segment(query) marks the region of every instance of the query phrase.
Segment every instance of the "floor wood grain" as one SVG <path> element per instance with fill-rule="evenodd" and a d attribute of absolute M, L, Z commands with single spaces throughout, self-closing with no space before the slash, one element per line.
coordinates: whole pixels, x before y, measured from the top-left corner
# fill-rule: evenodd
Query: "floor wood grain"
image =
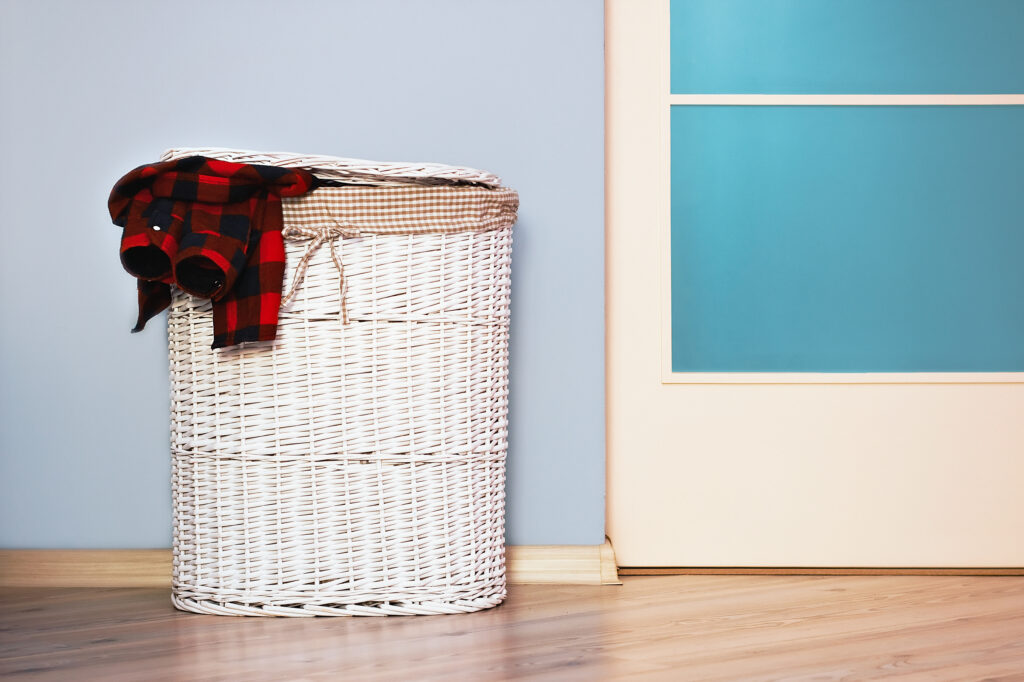
<path fill-rule="evenodd" d="M 0 677 L 15 680 L 491 680 L 514 679 L 561 680 L 649 679 L 656 680 L 1024 680 L 1024 578 L 1013 576 L 787 576 L 681 575 L 624 578 L 622 586 L 514 585 L 505 604 L 494 610 L 461 616 L 340 619 L 274 619 L 203 616 L 174 611 L 167 590 L 144 588 L 6 588 L 0 591 Z"/>

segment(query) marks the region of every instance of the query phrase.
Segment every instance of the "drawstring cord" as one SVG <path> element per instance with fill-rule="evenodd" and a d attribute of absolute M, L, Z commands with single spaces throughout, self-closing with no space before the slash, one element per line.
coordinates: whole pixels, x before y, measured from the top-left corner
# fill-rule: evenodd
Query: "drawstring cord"
<path fill-rule="evenodd" d="M 310 244 L 296 266 L 290 289 L 279 307 L 284 308 L 295 296 L 304 278 L 310 259 L 325 241 L 329 243 L 332 259 L 338 271 L 341 302 L 341 314 L 342 324 L 348 324 L 348 316 L 346 298 L 348 285 L 344 272 L 343 264 L 337 253 L 335 242 L 338 238 L 355 238 L 363 236 L 362 230 L 352 225 L 342 223 L 332 217 L 335 225 L 314 228 L 291 225 L 283 229 L 283 237 L 297 239 L 311 239 Z"/>

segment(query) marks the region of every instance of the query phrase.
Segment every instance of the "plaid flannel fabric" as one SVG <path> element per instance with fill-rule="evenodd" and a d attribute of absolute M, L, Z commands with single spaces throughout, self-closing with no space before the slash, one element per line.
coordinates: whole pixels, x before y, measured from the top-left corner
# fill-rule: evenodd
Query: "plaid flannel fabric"
<path fill-rule="evenodd" d="M 248 165 L 195 156 L 173 161 L 140 166 L 119 179 L 107 201 L 112 221 L 123 228 L 120 252 L 123 267 L 138 279 L 139 315 L 134 331 L 141 331 L 147 321 L 170 305 L 170 284 L 175 284 L 186 292 L 213 300 L 214 348 L 275 338 L 283 281 L 284 253 L 281 197 L 296 197 L 312 189 L 314 177 L 306 171 L 276 167 Z"/>

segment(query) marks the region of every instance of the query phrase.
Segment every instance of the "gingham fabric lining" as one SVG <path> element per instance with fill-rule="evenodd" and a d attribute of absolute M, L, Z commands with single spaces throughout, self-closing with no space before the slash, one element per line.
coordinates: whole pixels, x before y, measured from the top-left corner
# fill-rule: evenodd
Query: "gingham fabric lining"
<path fill-rule="evenodd" d="M 302 196 L 282 199 L 284 228 L 283 237 L 287 240 L 309 240 L 309 246 L 295 267 L 292 281 L 282 302 L 283 308 L 292 300 L 302 282 L 310 259 L 323 243 L 329 243 L 332 259 L 338 272 L 342 323 L 348 324 L 346 293 L 348 287 L 343 264 L 335 248 L 335 241 L 340 238 L 356 238 L 367 235 L 398 235 L 484 231 L 511 227 L 516 221 L 519 194 L 508 188 L 493 189 L 461 186 L 391 187 L 366 188 L 346 187 L 322 187 Z"/>
<path fill-rule="evenodd" d="M 403 187 L 321 187 L 305 195 L 282 199 L 286 239 L 289 226 L 320 231 L 338 227 L 354 229 L 367 234 L 417 234 L 491 230 L 509 227 L 515 222 L 518 205 L 518 193 L 508 188 L 493 189 L 461 186 Z"/>

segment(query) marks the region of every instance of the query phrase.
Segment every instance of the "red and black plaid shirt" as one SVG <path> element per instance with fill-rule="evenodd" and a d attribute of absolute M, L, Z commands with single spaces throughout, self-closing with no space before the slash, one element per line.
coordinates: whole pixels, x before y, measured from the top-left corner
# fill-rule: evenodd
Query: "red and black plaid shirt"
<path fill-rule="evenodd" d="M 169 306 L 171 283 L 190 293 L 213 301 L 214 335 L 213 348 L 275 338 L 283 283 L 284 259 L 281 198 L 300 195 L 311 189 L 315 179 L 306 171 L 267 166 L 246 165 L 198 156 L 141 166 L 122 177 L 112 190 L 108 205 L 114 224 L 124 227 L 120 250 L 122 265 L 138 279 L 139 315 L 134 331 L 140 331 L 148 320 Z"/>

